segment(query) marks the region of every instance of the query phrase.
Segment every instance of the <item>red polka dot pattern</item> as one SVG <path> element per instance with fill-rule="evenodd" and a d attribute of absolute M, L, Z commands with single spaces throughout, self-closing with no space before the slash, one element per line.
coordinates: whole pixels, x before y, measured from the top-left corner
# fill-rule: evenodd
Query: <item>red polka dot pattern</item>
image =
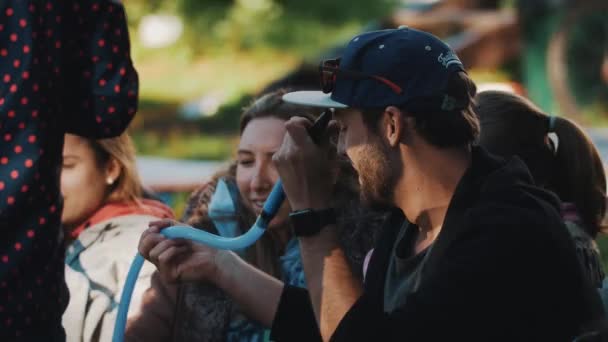
<path fill-rule="evenodd" d="M 52 340 L 55 331 L 43 329 L 60 328 L 63 309 L 67 304 L 67 289 L 63 281 L 64 253 L 62 245 L 59 241 L 62 200 L 60 196 L 57 168 L 60 163 L 63 137 L 65 132 L 96 138 L 116 136 L 126 128 L 136 110 L 138 83 L 137 76 L 129 56 L 129 40 L 123 7 L 117 0 L 66 1 L 62 0 L 1 0 L 0 5 L 0 106 L 0 341 L 28 340 Z"/>

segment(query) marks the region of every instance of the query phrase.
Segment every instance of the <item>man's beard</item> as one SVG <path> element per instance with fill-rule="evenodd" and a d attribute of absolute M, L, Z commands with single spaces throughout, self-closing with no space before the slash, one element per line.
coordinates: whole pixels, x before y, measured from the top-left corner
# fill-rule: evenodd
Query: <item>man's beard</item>
<path fill-rule="evenodd" d="M 377 143 L 361 146 L 358 155 L 356 168 L 359 174 L 360 190 L 360 196 L 363 204 L 372 208 L 383 210 L 394 206 L 394 193 L 397 182 L 402 172 L 402 165 L 399 161 L 400 156 L 393 151 L 382 141 L 379 138 Z"/>

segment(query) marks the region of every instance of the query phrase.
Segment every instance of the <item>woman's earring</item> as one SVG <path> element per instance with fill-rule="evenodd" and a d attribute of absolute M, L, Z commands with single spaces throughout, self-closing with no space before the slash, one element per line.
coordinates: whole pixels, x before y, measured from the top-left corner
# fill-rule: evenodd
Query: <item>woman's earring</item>
<path fill-rule="evenodd" d="M 108 185 L 112 185 L 114 183 L 114 179 L 110 177 L 109 176 L 106 180 L 106 182 Z"/>

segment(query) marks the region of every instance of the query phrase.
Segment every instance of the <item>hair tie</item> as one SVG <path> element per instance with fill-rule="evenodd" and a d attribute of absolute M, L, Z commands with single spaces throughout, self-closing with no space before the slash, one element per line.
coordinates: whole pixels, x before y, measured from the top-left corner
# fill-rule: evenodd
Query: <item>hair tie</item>
<path fill-rule="evenodd" d="M 555 128 L 556 120 L 557 122 L 557 117 L 554 115 L 550 115 L 549 118 L 548 131 L 549 133 L 554 132 Z"/>
<path fill-rule="evenodd" d="M 557 155 L 557 153 L 559 145 L 559 138 L 557 134 L 556 132 L 555 134 L 555 127 L 557 119 L 558 118 L 554 115 L 550 115 L 548 119 L 548 131 L 547 136 L 549 140 L 550 143 L 550 147 L 552 151 L 553 155 Z"/>

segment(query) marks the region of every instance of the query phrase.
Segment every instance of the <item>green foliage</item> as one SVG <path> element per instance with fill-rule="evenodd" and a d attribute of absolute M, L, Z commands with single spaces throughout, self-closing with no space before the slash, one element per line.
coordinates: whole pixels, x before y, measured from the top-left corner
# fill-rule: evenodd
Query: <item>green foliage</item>
<path fill-rule="evenodd" d="M 172 130 L 166 134 L 162 134 L 155 132 L 133 132 L 132 135 L 134 142 L 137 147 L 138 154 L 145 155 L 153 155 L 161 157 L 184 159 L 209 160 L 224 160 L 231 156 L 236 146 L 237 138 L 233 135 L 206 135 L 194 133 L 188 133 L 178 130 Z"/>
<path fill-rule="evenodd" d="M 601 78 L 601 65 L 608 51 L 608 22 L 606 18 L 607 11 L 594 12 L 588 11 L 582 14 L 567 39 L 567 44 L 566 55 L 568 71 L 568 79 L 572 86 L 574 94 L 581 105 L 588 105 L 598 99 L 608 105 L 608 87 Z"/>
<path fill-rule="evenodd" d="M 144 13 L 170 13 L 181 16 L 186 21 L 186 29 L 181 47 L 190 50 L 193 55 L 249 50 L 262 46 L 286 50 L 307 55 L 313 50 L 317 53 L 320 49 L 343 39 L 345 28 L 351 34 L 367 23 L 390 14 L 397 4 L 397 0 L 383 0 L 375 1 L 355 0 L 351 1 L 339 0 L 328 1 L 320 0 L 305 1 L 291 0 L 192 0 L 160 1 L 131 0 L 126 3 L 132 25 L 138 23 Z"/>
<path fill-rule="evenodd" d="M 217 114 L 213 116 L 205 118 L 201 118 L 197 123 L 201 132 L 213 132 L 227 134 L 237 135 L 241 114 L 243 110 L 254 98 L 251 94 L 246 94 L 237 100 L 229 102 L 224 105 L 219 109 Z"/>

